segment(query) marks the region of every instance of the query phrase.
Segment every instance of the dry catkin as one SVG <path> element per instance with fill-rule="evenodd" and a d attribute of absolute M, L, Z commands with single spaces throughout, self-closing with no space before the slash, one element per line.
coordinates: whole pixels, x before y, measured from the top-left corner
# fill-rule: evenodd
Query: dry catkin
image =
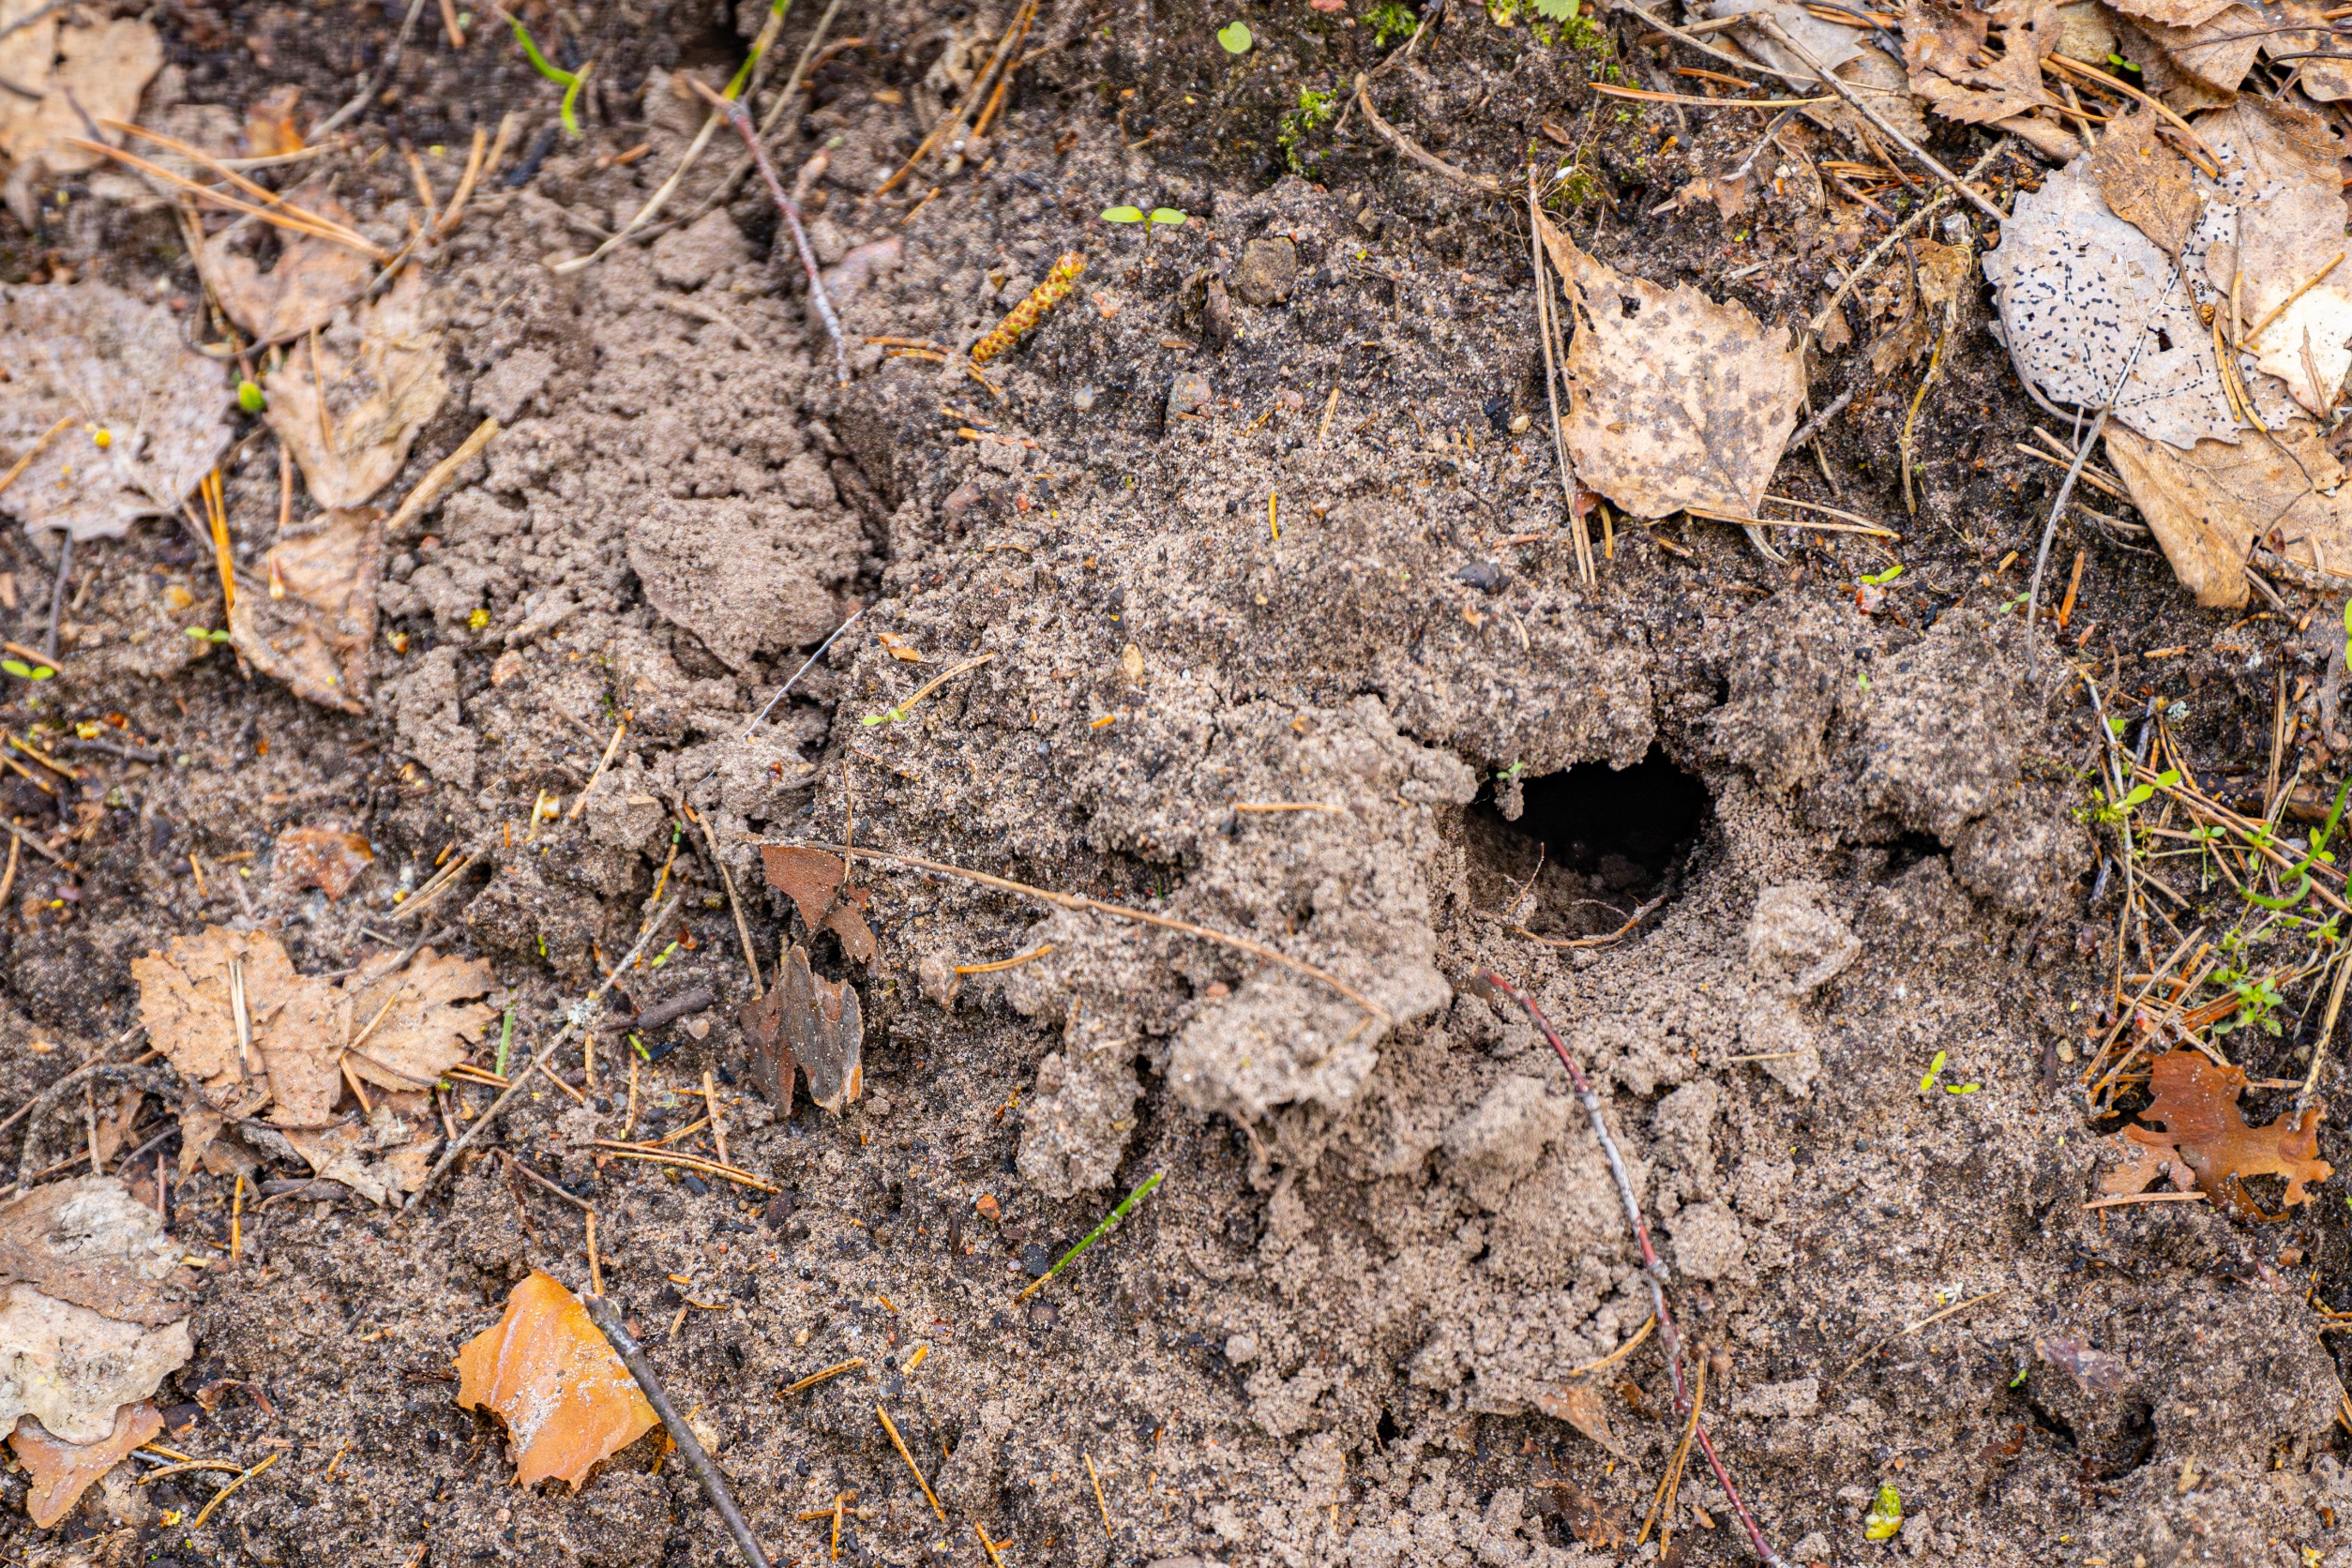
<path fill-rule="evenodd" d="M 1081 253 L 1070 252 L 1061 256 L 1045 279 L 972 348 L 971 358 L 974 365 L 983 364 L 1009 348 L 1041 320 L 1045 312 L 1067 294 L 1078 277 L 1085 270 L 1086 261 Z"/>

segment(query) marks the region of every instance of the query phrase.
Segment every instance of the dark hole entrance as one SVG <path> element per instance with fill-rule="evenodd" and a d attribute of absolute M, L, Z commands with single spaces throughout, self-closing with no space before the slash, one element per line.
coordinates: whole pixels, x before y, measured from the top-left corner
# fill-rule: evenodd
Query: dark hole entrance
<path fill-rule="evenodd" d="M 1471 810 L 1469 822 L 1471 894 L 1480 904 L 1545 937 L 1596 935 L 1619 928 L 1641 907 L 1673 887 L 1701 834 L 1711 801 L 1706 787 L 1653 748 L 1640 762 L 1620 771 L 1596 761 L 1521 781 L 1519 817 L 1505 821 L 1496 784 L 1486 785 Z"/>

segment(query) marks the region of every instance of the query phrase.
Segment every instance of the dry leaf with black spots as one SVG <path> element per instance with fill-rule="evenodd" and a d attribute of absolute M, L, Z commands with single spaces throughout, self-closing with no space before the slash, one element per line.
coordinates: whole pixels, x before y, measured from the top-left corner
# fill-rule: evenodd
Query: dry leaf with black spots
<path fill-rule="evenodd" d="M 144 303 L 103 283 L 86 281 L 67 285 L 0 287 L 0 362 L 10 373 L 0 381 L 0 472 L 40 446 L 23 472 L 0 496 L 0 510 L 22 520 L 28 530 L 64 530 L 76 539 L 122 535 L 138 518 L 173 512 L 227 447 L 231 433 L 224 417 L 233 398 L 222 366 L 186 347 L 181 324 L 161 302 Z M 39 443 L 63 419 L 68 422 L 41 446 Z"/>
<path fill-rule="evenodd" d="M 164 63 L 159 34 L 148 21 L 128 19 L 84 24 L 78 10 L 50 8 L 45 0 L 0 0 L 0 75 L 10 86 L 0 94 L 0 156 L 12 165 L 7 191 L 9 205 L 28 229 L 36 227 L 31 188 L 44 176 L 84 173 L 98 166 L 102 156 L 70 143 L 75 140 L 121 141 L 121 133 L 104 130 L 100 121 L 134 119 L 143 89 Z"/>
<path fill-rule="evenodd" d="M 294 453 L 311 498 L 326 509 L 360 507 L 398 475 L 419 430 L 446 399 L 439 306 L 415 269 L 409 269 L 384 295 L 336 316 L 329 326 L 298 341 L 280 367 L 264 377 L 269 424 Z"/>
<path fill-rule="evenodd" d="M 2224 391 L 2209 329 L 2199 318 L 2188 282 L 2151 239 L 2108 209 L 2087 158 L 2047 176 L 2040 190 L 2019 194 L 1997 249 L 1983 254 L 1983 272 L 1996 290 L 2002 339 L 2021 378 L 2055 405 L 2096 408 L 2113 402 L 2112 423 L 2185 449 L 2204 439 L 2233 443 L 2239 425 Z"/>
<path fill-rule="evenodd" d="M 2003 120 L 2058 101 L 2043 86 L 2040 60 L 2056 47 L 2058 36 L 2058 7 L 2047 0 L 2000 0 L 1983 9 L 1967 0 L 1909 0 L 1903 13 L 1904 50 L 1910 89 L 1941 117 L 1973 125 Z M 1990 30 L 1998 23 L 2004 28 L 1997 40 Z"/>
<path fill-rule="evenodd" d="M 2305 24 L 2302 30 L 2268 34 L 2260 39 L 2265 55 L 2273 58 L 2297 55 L 2295 85 L 2303 95 L 2317 102 L 2331 102 L 2352 97 L 2352 61 L 2344 58 L 2337 35 L 2329 27 L 2324 8 L 2311 0 L 2283 0 L 2267 8 L 2285 22 Z"/>
<path fill-rule="evenodd" d="M 366 713 L 368 654 L 377 618 L 377 591 L 384 550 L 381 512 L 372 505 L 328 511 L 312 532 L 279 540 L 263 558 L 270 593 L 238 593 L 229 618 L 232 643 L 263 673 L 280 681 L 304 700 L 354 714 Z"/>
<path fill-rule="evenodd" d="M 2244 341 L 2260 369 L 2284 382 L 2298 403 L 2315 416 L 2327 417 L 2352 365 L 2352 271 L 2344 264 L 2346 210 L 2338 166 L 2346 147 L 2329 125 L 2308 110 L 2254 96 L 2197 121 L 2197 128 L 2223 171 L 2218 186 L 2204 181 L 2209 196 L 2202 263 L 2210 298 L 2226 305 L 2235 285 L 2247 332 Z M 2274 322 L 2267 318 L 2283 304 L 2286 307 Z"/>
<path fill-rule="evenodd" d="M 2299 565 L 2339 577 L 2352 576 L 2352 497 L 2338 490 L 2347 475 L 2309 422 L 2299 420 L 2234 445 L 2206 440 L 2185 452 L 2111 425 L 2106 432 L 2106 453 L 2181 583 L 2207 608 L 2238 608 L 2247 603 L 2250 588 L 2242 569 L 2257 539 Z"/>
<path fill-rule="evenodd" d="M 1656 518 L 1687 508 L 1742 519 L 1753 519 L 1796 423 L 1802 396 L 1801 359 L 1785 327 L 1767 328 L 1737 302 L 1717 305 L 1688 284 L 1666 289 L 1612 269 L 1585 254 L 1563 232 L 1539 217 L 1545 246 L 1564 281 L 1577 327 L 1566 362 L 1572 399 L 1560 424 L 1578 479 L 1636 517 Z"/>
<path fill-rule="evenodd" d="M 2150 111 L 2112 118 L 2091 157 L 2091 173 L 2108 207 L 2115 215 L 2134 225 L 2168 257 L 2177 258 L 2198 221 L 2202 206 L 2188 161 L 2157 133 L 2158 117 Z"/>
<path fill-rule="evenodd" d="M 309 1126 L 326 1123 L 341 1092 L 338 1058 L 344 1038 L 341 994 L 328 983 L 297 975 L 275 936 L 209 927 L 195 937 L 173 937 L 168 957 L 153 953 L 131 963 L 132 974 L 141 990 L 141 1013 L 152 1044 L 221 1111 L 233 1117 L 249 1116 L 267 1104 L 270 1120 L 282 1125 Z M 250 1052 L 241 1048 L 232 998 L 232 961 L 240 968 L 249 1030 Z"/>
<path fill-rule="evenodd" d="M 257 345 L 290 342 L 329 324 L 337 310 L 360 297 L 373 274 L 368 256 L 333 241 L 277 229 L 266 231 L 277 243 L 277 260 L 268 270 L 238 248 L 258 238 L 256 224 L 232 225 L 207 239 L 196 253 L 199 273 L 232 320 L 257 339 Z M 284 200 L 343 227 L 354 226 L 353 215 L 337 201 L 324 181 L 313 179 L 289 192 Z"/>
<path fill-rule="evenodd" d="M 550 1275 L 535 1271 L 511 1292 L 501 1321 L 462 1346 L 456 1362 L 460 1378 L 459 1407 L 494 1411 L 508 1426 L 520 1487 L 552 1476 L 578 1489 L 595 1466 L 649 1431 L 658 1420 L 620 1359 L 573 1293 Z"/>
<path fill-rule="evenodd" d="M 50 1434 L 38 1419 L 29 1415 L 21 1419 L 8 1441 L 32 1482 L 26 1500 L 26 1509 L 36 1529 L 50 1529 L 71 1511 L 84 1490 L 136 1449 L 162 1433 L 163 1422 L 152 1400 L 123 1405 L 116 1412 L 113 1432 L 95 1443 L 68 1443 Z"/>
<path fill-rule="evenodd" d="M 344 983 L 354 1037 L 343 1061 L 355 1076 L 393 1091 L 431 1088 L 447 1069 L 464 1060 L 470 1047 L 498 1016 L 494 1009 L 476 1001 L 496 984 L 490 961 L 440 954 L 426 946 L 405 969 L 386 978 L 362 972 Z"/>
<path fill-rule="evenodd" d="M 2308 1201 L 2307 1184 L 2325 1182 L 2333 1168 L 2317 1157 L 2318 1107 L 2284 1114 L 2262 1128 L 2249 1125 L 2238 1102 L 2247 1081 L 2243 1069 L 2219 1065 L 2198 1051 L 2176 1048 L 2150 1063 L 2151 1103 L 2113 1141 L 2131 1160 L 2103 1178 L 2102 1190 L 2112 1196 L 2141 1193 L 2170 1167 L 2178 1183 L 2184 1166 L 2196 1189 L 2207 1193 L 2218 1208 L 2239 1217 L 2269 1219 L 2242 1184 L 2246 1177 L 2273 1174 L 2285 1179 L 2283 1210 Z"/>

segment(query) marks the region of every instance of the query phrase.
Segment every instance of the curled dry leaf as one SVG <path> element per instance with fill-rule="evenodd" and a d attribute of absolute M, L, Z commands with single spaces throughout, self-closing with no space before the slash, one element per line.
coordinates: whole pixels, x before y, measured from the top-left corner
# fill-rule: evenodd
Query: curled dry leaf
<path fill-rule="evenodd" d="M 399 473 L 417 433 L 446 399 L 438 305 L 415 269 L 406 270 L 383 296 L 339 314 L 324 331 L 300 340 L 280 367 L 264 378 L 269 423 L 300 463 L 308 491 L 324 508 L 360 507 Z"/>
<path fill-rule="evenodd" d="M 302 151 L 307 143 L 294 117 L 304 91 L 298 83 L 280 85 L 253 102 L 246 110 L 243 139 L 247 158 L 270 158 Z"/>
<path fill-rule="evenodd" d="M 2193 94 L 2204 94 L 2224 101 L 2235 95 L 2260 52 L 2267 29 L 2263 16 L 2250 6 L 2235 4 L 2201 23 L 2187 27 L 2143 22 L 2139 29 L 2163 54 L 2163 60 Z"/>
<path fill-rule="evenodd" d="M 354 714 L 366 712 L 368 652 L 373 635 L 384 551 L 382 514 L 373 505 L 330 510 L 313 532 L 281 539 L 265 553 L 264 564 L 271 587 L 268 593 L 239 592 L 229 615 L 232 642 L 255 667 L 309 701 Z"/>
<path fill-rule="evenodd" d="M 1636 517 L 1657 518 L 1689 507 L 1741 519 L 1753 518 L 1797 421 L 1802 395 L 1800 357 L 1785 328 L 1766 328 L 1739 303 L 1714 304 L 1689 284 L 1668 289 L 1615 271 L 1584 253 L 1563 232 L 1539 217 L 1545 247 L 1563 279 L 1578 326 L 1566 360 L 1572 398 L 1561 426 L 1579 479 Z"/>
<path fill-rule="evenodd" d="M 0 0 L 0 77 L 10 84 L 0 96 L 0 154 L 13 166 L 8 184 L 8 204 L 29 229 L 35 225 L 30 186 L 39 176 L 84 173 L 97 166 L 99 155 L 71 144 L 71 138 L 120 142 L 120 134 L 101 130 L 100 121 L 134 119 L 142 93 L 164 62 L 159 36 L 151 23 L 128 19 L 87 24 L 79 22 L 80 11 L 54 9 L 40 17 L 47 0 Z"/>
<path fill-rule="evenodd" d="M 395 1194 L 415 1191 L 429 1168 L 438 1141 L 428 1123 L 430 1114 L 419 1094 L 404 1114 L 392 1102 L 398 1095 L 378 1102 L 366 1121 L 352 1120 L 321 1129 L 289 1129 L 281 1135 L 290 1152 L 302 1160 L 318 1179 L 339 1183 L 375 1204 L 391 1204 Z"/>
<path fill-rule="evenodd" d="M 234 223 L 206 240 L 197 252 L 198 271 L 232 320 L 257 339 L 257 346 L 292 341 L 330 322 L 338 310 L 359 297 L 372 275 L 368 257 L 332 241 L 276 229 L 268 230 L 278 242 L 277 263 L 266 271 L 235 246 L 253 239 L 262 226 L 250 219 Z M 338 224 L 353 226 L 354 217 L 333 197 L 323 181 L 313 179 L 288 193 L 286 201 Z"/>
<path fill-rule="evenodd" d="M 2299 55 L 2297 85 L 2305 96 L 2318 102 L 2331 102 L 2352 97 L 2352 61 L 2341 57 L 2336 36 L 2328 26 L 2324 8 L 2308 0 L 2284 0 L 2269 8 L 2288 23 L 2304 23 L 2304 30 L 2268 34 L 2261 41 L 2266 57 Z"/>
<path fill-rule="evenodd" d="M 535 1271 L 512 1291 L 500 1322 L 462 1346 L 456 1361 L 461 1382 L 456 1398 L 460 1407 L 495 1411 L 508 1426 L 518 1468 L 516 1485 L 527 1486 L 550 1476 L 564 1481 L 577 1491 L 594 1466 L 652 1429 L 658 1419 L 621 1361 L 574 1294 L 547 1274 Z"/>
<path fill-rule="evenodd" d="M 2200 440 L 2235 441 L 2239 426 L 2224 392 L 2209 331 L 2196 313 L 2192 291 L 2164 253 L 2141 231 L 2110 212 L 2086 157 L 2047 177 L 2039 191 L 2019 194 L 1998 248 L 1983 254 L 1983 273 L 1996 289 L 2002 337 L 2022 380 L 2053 403 L 2096 409 L 2113 400 L 2113 423 L 2188 449 Z"/>
<path fill-rule="evenodd" d="M 89 1443 L 69 1443 L 51 1435 L 36 1417 L 24 1416 L 8 1440 L 32 1482 L 26 1500 L 26 1509 L 36 1529 L 49 1529 L 69 1513 L 84 1490 L 140 1446 L 160 1435 L 164 1423 L 152 1400 L 124 1405 L 115 1413 L 113 1430 L 102 1440 Z"/>
<path fill-rule="evenodd" d="M 2308 421 L 2299 420 L 2236 445 L 2202 440 L 2186 453 L 2110 425 L 2106 434 L 2106 453 L 2179 580 L 2207 608 L 2237 608 L 2246 604 L 2251 591 L 2242 567 L 2257 539 L 2298 564 L 2338 577 L 2352 576 L 2352 498 L 2338 490 L 2347 475 Z"/>
<path fill-rule="evenodd" d="M 762 846 L 762 866 L 770 884 L 791 897 L 811 934 L 829 928 L 839 938 L 844 954 L 854 961 L 870 964 L 876 944 L 862 912 L 871 898 L 865 889 L 846 882 L 847 867 L 840 858 L 807 846 Z"/>
<path fill-rule="evenodd" d="M 0 497 L 0 510 L 21 519 L 28 530 L 64 530 L 77 539 L 122 535 L 137 518 L 173 511 L 225 449 L 231 437 L 224 416 L 232 398 L 221 366 L 185 347 L 180 324 L 161 303 L 145 304 L 102 283 L 86 281 L 68 285 L 0 287 L 0 361 L 10 372 L 0 384 L 0 470 L 14 464 L 62 419 L 68 420 Z M 100 430 L 109 435 L 104 448 L 96 444 Z"/>
<path fill-rule="evenodd" d="M 2242 1184 L 2245 1177 L 2274 1174 L 2285 1178 L 2284 1209 L 2308 1200 L 2306 1184 L 2326 1181 L 2333 1168 L 2317 1157 L 2318 1107 L 2308 1107 L 2299 1116 L 2284 1115 L 2264 1127 L 2249 1126 L 2237 1102 L 2247 1079 L 2242 1068 L 2219 1066 L 2198 1051 L 2179 1048 L 2154 1059 L 2150 1066 L 2151 1104 L 2138 1114 L 2142 1125 L 2127 1125 L 2114 1141 L 2132 1160 L 2103 1179 L 2103 1190 L 2112 1196 L 2145 1191 L 2168 1166 L 2192 1171 L 2196 1188 L 2207 1193 L 2217 1206 L 2242 1217 L 2267 1217 Z"/>
<path fill-rule="evenodd" d="M 1892 269 L 1907 293 L 1910 275 L 1916 271 L 1917 294 L 1907 301 L 1897 323 L 1873 343 L 1870 352 L 1873 372 L 1883 376 L 1904 364 L 1915 363 L 1928 354 L 1943 333 L 1955 324 L 1972 280 L 1973 253 L 1968 247 L 1916 238 L 1907 242 L 1914 262 L 1910 269 Z"/>
<path fill-rule="evenodd" d="M 1566 1422 L 1612 1455 L 1621 1455 L 1624 1451 L 1609 1426 L 1605 1403 L 1591 1388 L 1580 1382 L 1569 1382 L 1554 1393 L 1539 1395 L 1535 1402 L 1545 1414 Z"/>
<path fill-rule="evenodd" d="M 807 1079 L 811 1100 L 836 1114 L 862 1093 L 862 1017 L 857 992 L 846 982 L 827 982 L 813 975 L 805 948 L 795 942 L 787 956 L 776 984 L 763 998 L 746 1004 L 740 1017 L 751 1051 L 750 1070 L 755 1088 L 780 1111 L 790 1108 L 796 1072 Z"/>

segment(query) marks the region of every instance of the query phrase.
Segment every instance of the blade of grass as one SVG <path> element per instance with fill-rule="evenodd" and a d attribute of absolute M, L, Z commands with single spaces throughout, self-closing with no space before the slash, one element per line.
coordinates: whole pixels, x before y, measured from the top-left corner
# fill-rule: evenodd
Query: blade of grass
<path fill-rule="evenodd" d="M 1147 1197 L 1163 1180 L 1165 1172 L 1154 1172 L 1149 1179 L 1127 1196 L 1084 1238 L 1072 1247 L 1045 1274 L 1015 1298 L 1015 1304 L 1024 1302 L 1040 1289 L 1078 1257 L 1112 1231 L 1143 1198 Z"/>

